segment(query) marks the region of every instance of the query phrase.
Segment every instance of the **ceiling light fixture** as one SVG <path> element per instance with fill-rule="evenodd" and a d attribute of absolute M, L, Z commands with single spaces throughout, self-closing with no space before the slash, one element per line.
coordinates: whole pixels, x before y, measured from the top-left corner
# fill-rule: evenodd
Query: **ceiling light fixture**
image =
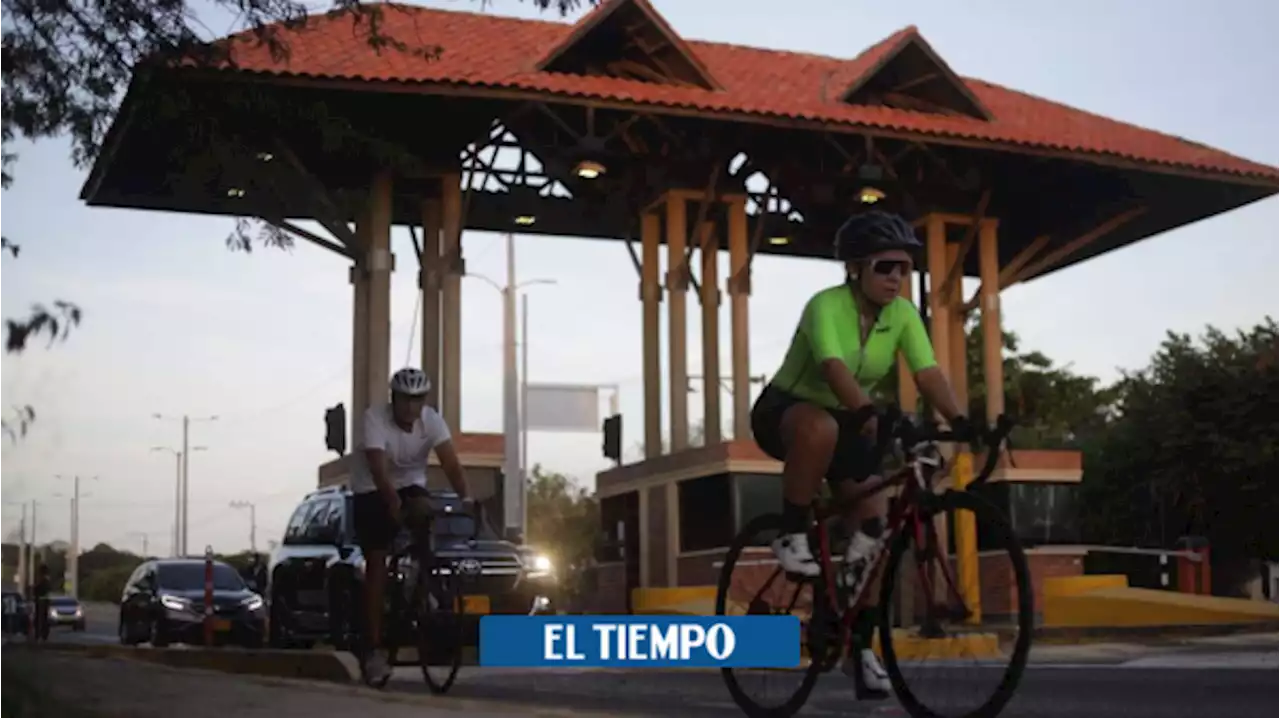
<path fill-rule="evenodd" d="M 514 218 L 514 223 L 519 226 L 530 226 L 536 223 L 536 217 L 532 215 L 519 215 Z"/>
<path fill-rule="evenodd" d="M 591 160 L 582 160 L 577 163 L 574 168 L 574 174 L 581 179 L 592 180 L 597 178 L 606 172 L 605 166 L 598 162 Z"/>

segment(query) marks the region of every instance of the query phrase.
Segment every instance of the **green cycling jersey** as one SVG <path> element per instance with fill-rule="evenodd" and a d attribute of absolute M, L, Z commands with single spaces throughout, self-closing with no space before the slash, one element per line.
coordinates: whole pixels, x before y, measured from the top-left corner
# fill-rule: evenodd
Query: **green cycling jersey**
<path fill-rule="evenodd" d="M 868 335 L 866 346 L 862 347 L 859 308 L 851 288 L 847 283 L 821 290 L 808 302 L 781 367 L 772 379 L 772 386 L 799 398 L 827 408 L 839 408 L 840 402 L 821 373 L 820 364 L 829 359 L 841 359 L 865 391 L 878 384 L 893 368 L 896 355 L 900 350 L 913 374 L 937 365 L 929 337 L 916 307 L 906 298 L 898 297 L 882 308 Z"/>

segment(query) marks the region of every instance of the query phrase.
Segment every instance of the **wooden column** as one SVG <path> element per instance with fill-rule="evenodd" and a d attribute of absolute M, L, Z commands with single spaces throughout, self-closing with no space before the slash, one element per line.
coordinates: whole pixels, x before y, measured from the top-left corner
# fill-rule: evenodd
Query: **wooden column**
<path fill-rule="evenodd" d="M 965 323 L 965 315 L 962 308 L 962 282 L 957 278 L 950 288 L 945 300 L 949 310 L 949 323 L 947 332 L 949 376 L 958 405 L 963 413 L 968 414 L 969 393 L 967 367 L 967 343 L 964 329 Z M 947 244 L 947 261 L 948 271 L 957 262 L 964 261 L 959 252 L 960 244 Z"/>
<path fill-rule="evenodd" d="M 661 218 L 656 214 L 647 211 L 641 218 L 642 255 L 640 293 L 642 302 L 643 320 L 644 447 L 645 459 L 662 455 L 660 331 L 660 306 L 662 289 L 659 280 L 659 255 L 661 235 Z"/>
<path fill-rule="evenodd" d="M 940 291 L 948 272 L 948 254 L 946 246 L 946 227 L 943 218 L 935 214 L 930 214 L 925 221 L 927 265 L 929 284 L 928 298 L 930 313 L 930 334 L 939 369 L 950 379 L 950 348 L 949 337 L 952 312 L 946 296 Z M 949 524 L 945 513 L 939 513 L 935 518 L 934 523 L 940 544 L 939 551 L 943 556 L 947 555 Z M 946 585 L 935 564 L 930 566 L 934 573 L 932 583 L 935 602 L 946 602 Z"/>
<path fill-rule="evenodd" d="M 731 345 L 733 408 L 733 436 L 735 440 L 749 440 L 752 436 L 750 425 L 750 405 L 749 317 L 750 277 L 750 263 L 746 207 L 746 197 L 735 197 L 728 205 L 728 236 L 730 271 L 727 289 L 731 300 Z"/>
<path fill-rule="evenodd" d="M 949 332 L 951 325 L 952 311 L 947 298 L 940 290 L 947 274 L 949 256 L 946 247 L 946 230 L 944 221 L 939 215 L 931 214 L 926 219 L 926 240 L 927 268 L 929 280 L 930 333 L 933 346 L 941 371 L 950 379 L 950 353 Z"/>
<path fill-rule="evenodd" d="M 667 483 L 664 490 L 666 505 L 666 542 L 667 551 L 666 556 L 668 585 L 673 587 L 680 586 L 678 575 L 679 570 L 680 536 L 680 523 L 679 486 L 678 482 L 673 480 Z"/>
<path fill-rule="evenodd" d="M 686 320 L 688 277 L 688 266 L 685 256 L 688 232 L 685 200 L 668 192 L 666 200 L 666 224 L 668 257 L 666 282 L 668 303 L 669 361 L 670 391 L 670 445 L 672 453 L 687 449 L 689 438 L 688 411 L 687 325 Z"/>
<path fill-rule="evenodd" d="M 720 402 L 721 389 L 719 359 L 719 308 L 720 300 L 718 268 L 719 246 L 715 223 L 705 221 L 699 229 L 699 241 L 701 260 L 701 284 L 700 288 L 702 312 L 701 332 L 702 336 L 702 354 L 704 394 L 704 445 L 709 446 L 721 443 L 722 437 Z"/>
<path fill-rule="evenodd" d="M 369 283 L 365 263 L 364 248 L 367 244 L 366 233 L 363 227 L 357 227 L 356 237 L 363 244 L 356 252 L 356 258 L 349 270 L 349 278 L 353 291 L 352 356 L 352 371 L 351 375 L 352 397 L 349 415 L 350 427 L 349 450 L 354 453 L 361 447 L 364 412 L 368 406 L 368 357 L 367 352 Z"/>
<path fill-rule="evenodd" d="M 1001 324 L 999 287 L 998 220 L 984 218 L 979 231 L 979 268 L 981 281 L 980 298 L 982 333 L 984 382 L 986 386 L 986 409 L 988 422 L 993 422 L 1004 410 L 1004 379 L 1002 357 L 1003 346 Z"/>
<path fill-rule="evenodd" d="M 419 283 L 422 294 L 422 328 L 421 367 L 433 384 L 428 397 L 428 404 L 440 410 L 441 364 L 441 289 L 443 277 L 443 268 L 440 254 L 441 246 L 442 207 L 440 199 L 427 199 L 422 202 L 422 219 L 423 239 Z"/>
<path fill-rule="evenodd" d="M 462 223 L 461 181 L 458 173 L 449 173 L 441 178 L 442 210 L 442 255 L 446 266 L 442 286 L 442 331 L 441 392 L 442 414 L 451 431 L 458 433 L 462 432 L 461 415 L 461 281 L 463 272 L 461 239 Z"/>
<path fill-rule="evenodd" d="M 389 171 L 382 171 L 375 176 L 369 194 L 365 218 L 367 225 L 365 234 L 368 280 L 367 375 L 367 400 L 370 405 L 381 404 L 389 400 L 391 302 L 390 279 L 394 266 L 394 258 L 390 250 L 390 238 L 393 182 Z"/>
<path fill-rule="evenodd" d="M 908 415 L 913 415 L 918 411 L 919 397 L 918 388 L 915 383 L 913 374 L 903 355 L 899 353 L 897 360 L 898 382 L 898 399 L 901 410 Z M 900 295 L 909 301 L 913 301 L 913 277 L 909 275 L 904 277 L 900 286 Z"/>

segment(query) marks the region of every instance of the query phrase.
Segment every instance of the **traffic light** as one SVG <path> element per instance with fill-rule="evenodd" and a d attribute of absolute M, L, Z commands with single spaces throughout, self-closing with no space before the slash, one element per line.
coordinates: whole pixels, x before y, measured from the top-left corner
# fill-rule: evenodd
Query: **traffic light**
<path fill-rule="evenodd" d="M 622 418 L 620 413 L 604 418 L 603 425 L 603 456 L 621 464 Z"/>
<path fill-rule="evenodd" d="M 326 432 L 325 436 L 326 448 L 337 452 L 340 457 L 346 453 L 346 415 L 344 406 L 341 402 L 333 407 L 326 409 L 325 416 Z"/>

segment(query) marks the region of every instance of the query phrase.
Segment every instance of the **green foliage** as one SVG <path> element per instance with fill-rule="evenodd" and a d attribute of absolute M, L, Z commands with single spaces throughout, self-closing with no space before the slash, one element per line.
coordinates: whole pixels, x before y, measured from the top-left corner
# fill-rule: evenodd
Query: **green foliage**
<path fill-rule="evenodd" d="M 1016 447 L 1022 449 L 1044 449 L 1077 448 L 1086 437 L 1095 435 L 1104 429 L 1116 394 L 1114 388 L 1100 386 L 1096 378 L 1076 374 L 1068 367 L 1056 366 L 1050 358 L 1038 351 L 1023 351 L 1018 337 L 1014 332 L 1002 331 L 1005 412 L 1017 418 L 1018 424 L 1011 438 Z M 967 411 L 971 417 L 986 418 L 986 384 L 983 366 L 981 319 L 972 315 L 966 323 L 966 370 L 970 399 Z M 894 370 L 871 393 L 877 403 L 896 402 L 899 378 Z"/>
<path fill-rule="evenodd" d="M 99 570 L 86 574 L 80 590 L 81 599 L 89 601 L 115 603 L 119 602 L 126 582 L 133 571 L 137 566 L 137 562 L 132 565 L 122 564 Z"/>
<path fill-rule="evenodd" d="M 563 474 L 547 472 L 540 466 L 535 466 L 528 481 L 528 530 L 527 543 L 548 555 L 556 566 L 558 595 L 553 598 L 559 606 L 573 605 L 585 589 L 583 582 L 587 569 L 593 562 L 600 533 L 599 504 L 592 495 Z"/>
<path fill-rule="evenodd" d="M 1116 413 L 1106 432 L 1088 447 L 1084 494 L 1089 509 L 1083 518 L 1090 541 L 1127 544 L 1167 544 L 1182 535 L 1207 536 L 1214 554 L 1215 590 L 1219 587 L 1218 572 L 1225 562 L 1224 585 L 1248 569 L 1240 563 L 1258 559 L 1277 560 L 1277 447 L 1278 425 L 1277 324 L 1270 316 L 1259 325 L 1231 336 L 1210 327 L 1197 341 L 1184 334 L 1169 334 L 1147 368 L 1126 375 L 1117 387 Z"/>

